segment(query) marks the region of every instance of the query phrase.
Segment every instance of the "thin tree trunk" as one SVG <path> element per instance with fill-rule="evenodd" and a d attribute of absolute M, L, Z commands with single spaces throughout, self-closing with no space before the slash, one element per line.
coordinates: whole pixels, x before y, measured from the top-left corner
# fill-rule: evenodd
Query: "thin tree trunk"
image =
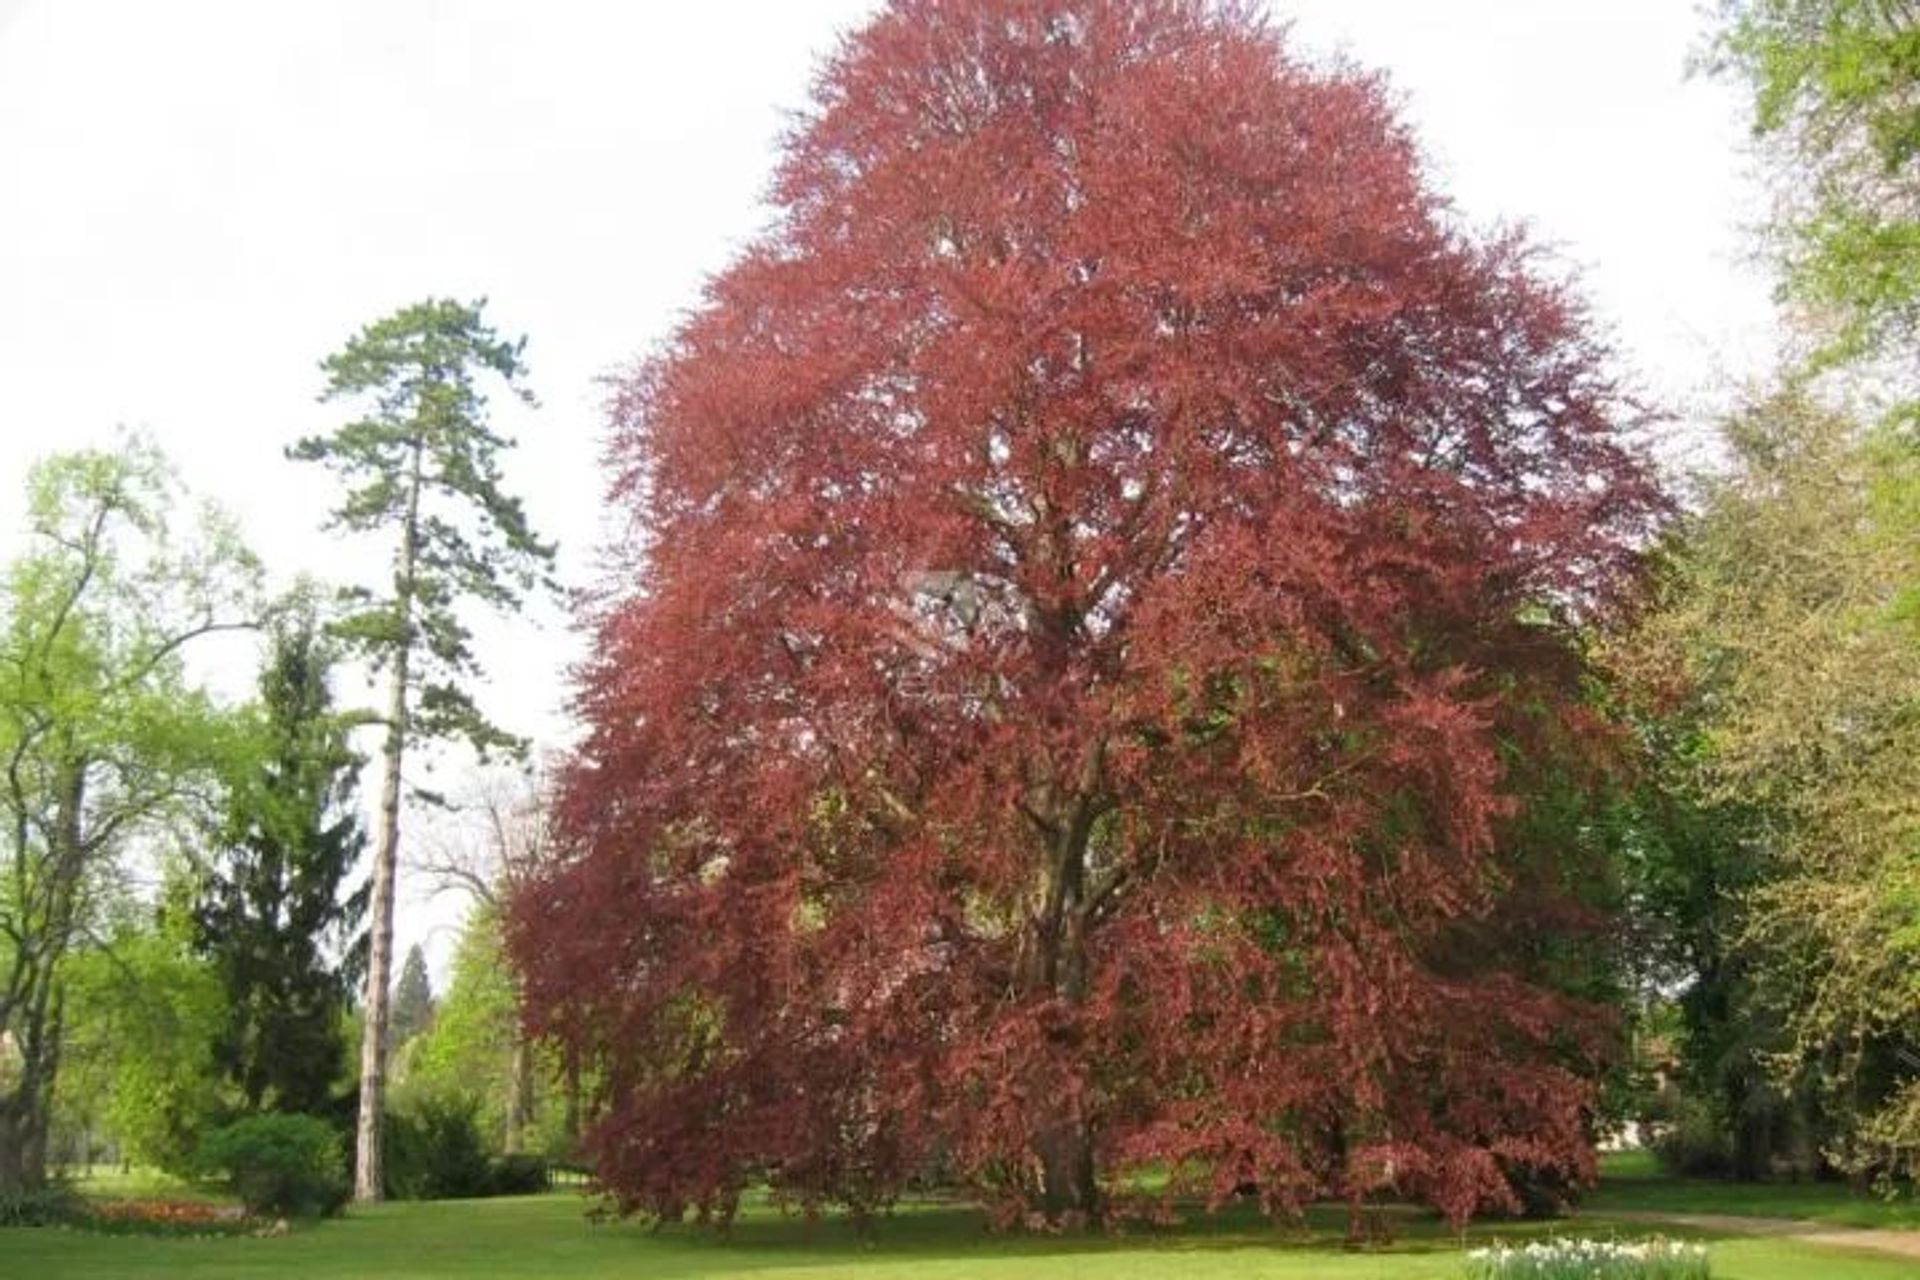
<path fill-rule="evenodd" d="M 384 753 L 384 767 L 371 890 L 370 950 L 363 1010 L 363 1031 L 358 1122 L 357 1126 L 355 1199 L 373 1203 L 383 1198 L 381 1133 L 386 1078 L 401 769 L 404 751 L 403 721 L 406 713 L 406 655 L 403 649 L 392 672 L 388 713 L 390 718 Z"/>
<path fill-rule="evenodd" d="M 399 612 L 400 638 L 391 667 L 381 797 L 374 853 L 371 894 L 370 948 L 364 1003 L 359 1106 L 356 1136 L 355 1199 L 363 1203 L 378 1202 L 384 1196 L 382 1134 L 384 1113 L 401 781 L 407 728 L 417 524 L 421 477 L 421 449 L 414 447 L 409 508 L 396 566 L 396 606 Z"/>
<path fill-rule="evenodd" d="M 506 1149 L 510 1154 L 524 1151 L 527 1130 L 531 1127 L 534 1109 L 533 1061 L 530 1043 L 524 1030 L 516 1027 L 512 1047 L 510 1096 L 507 1117 Z"/>
<path fill-rule="evenodd" d="M 578 1056 L 569 1048 L 567 1055 L 565 1070 L 563 1131 L 567 1147 L 568 1159 L 576 1159 L 579 1153 L 582 1124 L 582 1083 Z"/>

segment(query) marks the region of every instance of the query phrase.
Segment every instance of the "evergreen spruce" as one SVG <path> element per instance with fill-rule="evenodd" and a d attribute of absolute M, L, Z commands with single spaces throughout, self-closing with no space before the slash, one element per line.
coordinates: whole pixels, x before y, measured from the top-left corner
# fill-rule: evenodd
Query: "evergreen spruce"
<path fill-rule="evenodd" d="M 423 951 L 416 943 L 407 953 L 392 1000 L 389 1029 L 392 1045 L 399 1046 L 424 1031 L 431 1025 L 434 1013 L 434 998 Z"/>
<path fill-rule="evenodd" d="M 343 898 L 342 891 L 367 842 L 353 800 L 360 761 L 348 745 L 345 725 L 334 709 L 328 678 L 335 657 L 308 609 L 278 627 L 260 683 L 258 756 L 231 786 L 226 854 L 209 879 L 195 915 L 200 947 L 213 961 L 227 995 L 227 1019 L 216 1046 L 216 1060 L 253 1110 L 316 1113 L 326 1109 L 343 1059 L 342 1015 L 364 962 L 364 936 L 356 936 L 367 905 L 365 887 Z"/>

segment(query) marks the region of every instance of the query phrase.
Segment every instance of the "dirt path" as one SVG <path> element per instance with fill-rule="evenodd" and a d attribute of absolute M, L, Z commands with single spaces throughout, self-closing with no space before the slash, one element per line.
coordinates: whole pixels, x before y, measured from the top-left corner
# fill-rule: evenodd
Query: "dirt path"
<path fill-rule="evenodd" d="M 1857 1249 L 1920 1260 L 1920 1230 L 1902 1230 L 1849 1227 L 1803 1220 L 1719 1214 L 1683 1214 L 1621 1211 L 1611 1212 L 1599 1211 L 1593 1215 L 1595 1219 L 1651 1224 L 1665 1224 L 1720 1234 L 1777 1237 L 1808 1244 Z"/>

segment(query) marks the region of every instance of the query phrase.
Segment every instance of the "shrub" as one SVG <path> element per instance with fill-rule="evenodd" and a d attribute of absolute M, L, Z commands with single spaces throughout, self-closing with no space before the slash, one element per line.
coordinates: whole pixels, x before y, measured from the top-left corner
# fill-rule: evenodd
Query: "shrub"
<path fill-rule="evenodd" d="M 67 1184 L 57 1182 L 44 1187 L 0 1192 L 0 1227 L 40 1227 L 66 1225 L 84 1221 L 88 1215 L 87 1205 L 84 1199 Z"/>
<path fill-rule="evenodd" d="M 479 1100 L 466 1096 L 422 1098 L 404 1111 L 387 1114 L 385 1132 L 384 1187 L 389 1199 L 434 1199 L 536 1194 L 551 1189 L 551 1168 L 545 1158 L 527 1153 L 491 1158 L 479 1126 Z"/>
<path fill-rule="evenodd" d="M 1675 1175 L 1706 1177 L 1725 1177 L 1734 1170 L 1734 1152 L 1728 1130 L 1708 1102 L 1694 1097 L 1682 1096 L 1673 1102 L 1669 1120 L 1661 1126 L 1651 1145 L 1655 1155 L 1664 1170 Z"/>
<path fill-rule="evenodd" d="M 474 1198 L 490 1194 L 494 1172 L 477 1120 L 478 1102 L 470 1097 L 423 1099 L 412 1108 L 412 1114 L 391 1114 L 387 1117 L 384 1183 L 389 1197 L 405 1199 Z"/>
<path fill-rule="evenodd" d="M 1518 1248 L 1501 1245 L 1470 1251 L 1466 1258 L 1469 1280 L 1710 1280 L 1710 1267 L 1704 1247 L 1656 1240 L 1637 1243 L 1569 1239 L 1531 1243 Z"/>
<path fill-rule="evenodd" d="M 199 1147 L 198 1164 L 203 1173 L 224 1178 L 251 1213 L 290 1216 L 324 1216 L 334 1214 L 346 1203 L 349 1187 L 337 1133 L 325 1120 L 303 1115 L 259 1115 L 248 1117 L 212 1132 Z"/>
<path fill-rule="evenodd" d="M 422 1198 L 427 1174 L 427 1160 L 423 1131 L 409 1114 L 389 1111 L 383 1116 L 382 1171 L 384 1197 L 390 1200 L 410 1200 Z"/>
<path fill-rule="evenodd" d="M 550 1188 L 551 1180 L 547 1163 L 542 1157 L 526 1154 L 510 1154 L 500 1158 L 493 1163 L 490 1174 L 488 1193 L 494 1195 L 525 1195 L 545 1192 Z"/>

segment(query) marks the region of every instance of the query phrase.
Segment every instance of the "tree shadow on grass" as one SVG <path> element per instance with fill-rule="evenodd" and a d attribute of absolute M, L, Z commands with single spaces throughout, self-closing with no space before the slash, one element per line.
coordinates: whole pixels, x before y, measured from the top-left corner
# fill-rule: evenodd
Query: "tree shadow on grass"
<path fill-rule="evenodd" d="M 763 1202 L 751 1203 L 726 1233 L 686 1224 L 652 1228 L 637 1221 L 603 1225 L 599 1230 L 665 1246 L 671 1251 L 740 1271 L 834 1265 L 846 1269 L 928 1263 L 1017 1264 L 1020 1260 L 1075 1259 L 1091 1264 L 1102 1257 L 1181 1256 L 1258 1250 L 1278 1260 L 1292 1254 L 1301 1260 L 1439 1257 L 1500 1239 L 1520 1241 L 1563 1235 L 1648 1235 L 1648 1231 L 1619 1230 L 1574 1219 L 1477 1223 L 1459 1236 L 1433 1214 L 1408 1206 L 1383 1206 L 1375 1215 L 1389 1236 L 1357 1247 L 1349 1247 L 1344 1206 L 1315 1207 L 1299 1220 L 1270 1222 L 1250 1206 L 1236 1206 L 1211 1215 L 1196 1206 L 1175 1227 L 1129 1222 L 1116 1231 L 1053 1234 L 991 1231 L 984 1212 L 951 1202 L 913 1201 L 873 1221 L 865 1231 L 842 1217 L 824 1216 L 814 1221 L 783 1215 Z"/>

